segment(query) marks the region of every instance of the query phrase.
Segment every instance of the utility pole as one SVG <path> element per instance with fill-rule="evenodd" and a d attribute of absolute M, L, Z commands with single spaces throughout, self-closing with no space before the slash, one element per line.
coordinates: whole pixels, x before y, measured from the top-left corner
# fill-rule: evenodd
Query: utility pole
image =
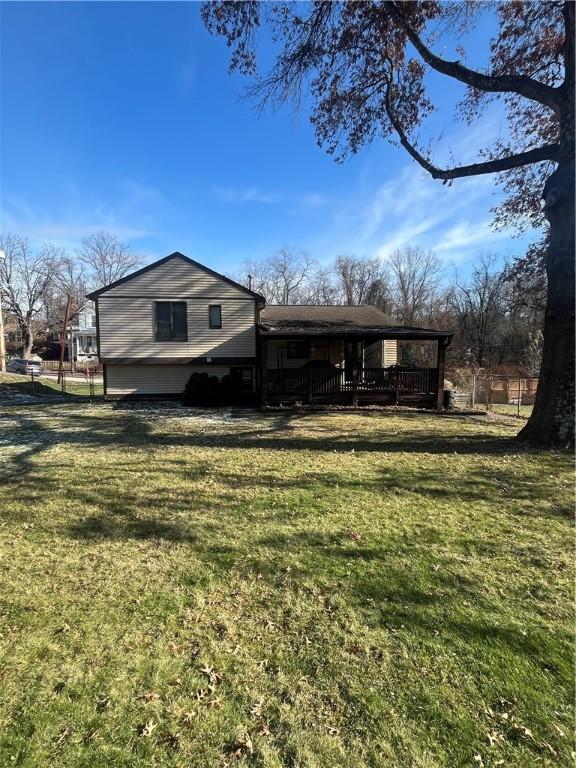
<path fill-rule="evenodd" d="M 2 274 L 0 270 L 0 372 L 6 372 L 6 362 L 5 345 L 4 328 L 2 306 L 2 301 L 1 280 Z M 4 251 L 0 250 L 0 259 L 5 260 L 5 255 Z"/>
<path fill-rule="evenodd" d="M 65 311 L 63 327 L 60 342 L 60 353 L 58 375 L 57 382 L 61 384 L 63 372 L 63 366 L 66 343 L 66 336 L 68 324 L 72 306 L 73 299 L 72 295 L 69 294 L 67 298 L 67 302 Z"/>

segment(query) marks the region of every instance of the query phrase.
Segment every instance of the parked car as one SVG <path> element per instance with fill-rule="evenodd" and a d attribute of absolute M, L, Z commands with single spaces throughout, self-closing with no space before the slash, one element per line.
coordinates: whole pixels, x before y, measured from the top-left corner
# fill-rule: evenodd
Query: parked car
<path fill-rule="evenodd" d="M 27 375 L 33 374 L 37 376 L 42 374 L 43 372 L 42 364 L 34 360 L 16 359 L 8 360 L 6 367 L 8 371 L 16 373 L 29 374 Z"/>

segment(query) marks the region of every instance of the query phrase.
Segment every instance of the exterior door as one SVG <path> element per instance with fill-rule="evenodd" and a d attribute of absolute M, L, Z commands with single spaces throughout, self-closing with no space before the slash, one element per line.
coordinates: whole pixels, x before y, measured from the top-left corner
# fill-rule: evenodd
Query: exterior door
<path fill-rule="evenodd" d="M 360 368 L 363 366 L 363 341 L 346 341 L 345 346 L 345 381 L 353 381 L 353 371 L 355 365 Z"/>

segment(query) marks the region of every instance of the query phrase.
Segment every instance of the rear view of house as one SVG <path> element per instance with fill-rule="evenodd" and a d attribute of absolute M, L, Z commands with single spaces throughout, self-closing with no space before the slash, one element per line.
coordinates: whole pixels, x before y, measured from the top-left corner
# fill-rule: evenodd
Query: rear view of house
<path fill-rule="evenodd" d="M 180 396 L 192 372 L 204 372 L 220 379 L 229 375 L 235 380 L 237 393 L 252 394 L 262 403 L 316 402 L 353 404 L 377 402 L 442 408 L 445 351 L 453 335 L 445 331 L 390 326 L 383 312 L 372 306 L 267 306 L 264 297 L 177 252 L 89 295 L 96 305 L 99 356 L 104 368 L 105 394 L 107 398 Z M 432 344 L 438 349 L 436 367 L 399 366 L 398 345 L 402 342 Z"/>
<path fill-rule="evenodd" d="M 107 397 L 180 395 L 192 372 L 204 372 L 221 377 L 228 373 L 238 378 L 240 388 L 254 392 L 256 355 L 256 315 L 264 305 L 263 297 L 177 252 L 89 295 L 96 305 L 99 355 L 104 368 L 105 392 Z"/>

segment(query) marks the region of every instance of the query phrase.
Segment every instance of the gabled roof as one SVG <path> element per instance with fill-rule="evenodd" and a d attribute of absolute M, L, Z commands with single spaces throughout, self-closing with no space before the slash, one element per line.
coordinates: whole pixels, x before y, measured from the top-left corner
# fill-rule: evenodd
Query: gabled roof
<path fill-rule="evenodd" d="M 87 298 L 94 300 L 107 291 L 131 280 L 154 269 L 159 266 L 168 262 L 173 259 L 178 258 L 203 271 L 219 279 L 248 294 L 261 302 L 265 302 L 265 298 L 259 294 L 250 290 L 244 286 L 192 259 L 179 252 L 173 252 L 173 253 L 142 268 L 122 278 L 92 292 L 87 294 Z"/>
<path fill-rule="evenodd" d="M 403 326 L 391 326 L 385 314 L 375 307 L 366 305 L 359 306 L 321 305 L 293 305 L 289 306 L 267 305 L 260 315 L 259 329 L 262 334 L 282 336 L 299 335 L 370 335 L 400 339 L 434 339 L 453 336 L 451 332 L 440 330 Z"/>

